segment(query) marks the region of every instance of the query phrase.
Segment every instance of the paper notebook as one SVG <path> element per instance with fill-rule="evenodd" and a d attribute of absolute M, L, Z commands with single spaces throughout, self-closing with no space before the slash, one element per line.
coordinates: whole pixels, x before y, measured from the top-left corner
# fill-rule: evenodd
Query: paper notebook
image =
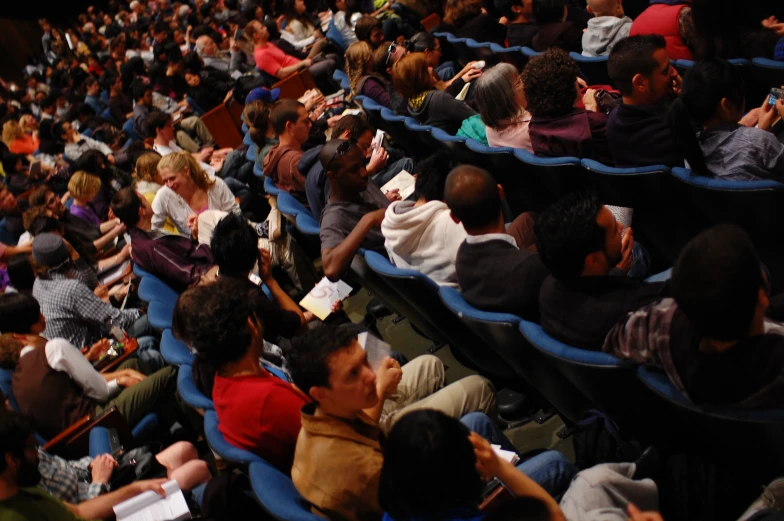
<path fill-rule="evenodd" d="M 384 185 L 381 188 L 382 193 L 386 193 L 394 189 L 398 189 L 402 200 L 406 200 L 414 193 L 416 180 L 409 172 L 403 170 Z"/>
<path fill-rule="evenodd" d="M 342 281 L 332 282 L 325 277 L 300 301 L 300 305 L 320 319 L 323 320 L 332 313 L 332 308 L 335 303 L 347 297 L 350 293 L 352 289 L 349 285 Z"/>
<path fill-rule="evenodd" d="M 491 444 L 491 447 L 494 451 L 499 457 L 508 461 L 514 465 L 516 465 L 520 460 L 519 456 L 515 452 L 509 451 L 502 449 L 500 445 Z"/>
<path fill-rule="evenodd" d="M 131 260 L 126 260 L 121 263 L 104 270 L 97 274 L 100 283 L 104 285 L 109 286 L 115 283 L 128 273 L 130 272 Z"/>
<path fill-rule="evenodd" d="M 366 350 L 369 364 L 374 371 L 378 368 L 383 360 L 390 356 L 392 350 L 389 344 L 366 332 L 363 332 L 358 335 L 357 340 L 360 345 Z"/>
<path fill-rule="evenodd" d="M 113 507 L 117 521 L 177 521 L 191 519 L 191 515 L 184 497 L 176 481 L 170 480 L 162 485 L 167 497 L 162 497 L 154 491 L 146 491 Z"/>

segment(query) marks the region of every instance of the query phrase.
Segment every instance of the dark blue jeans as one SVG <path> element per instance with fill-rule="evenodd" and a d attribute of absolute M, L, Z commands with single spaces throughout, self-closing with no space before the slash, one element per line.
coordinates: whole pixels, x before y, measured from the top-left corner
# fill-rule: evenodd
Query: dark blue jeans
<path fill-rule="evenodd" d="M 517 469 L 544 488 L 554 498 L 560 498 L 567 489 L 572 479 L 577 472 L 577 468 L 560 452 L 550 450 L 537 455 L 517 465 Z M 473 432 L 477 433 L 492 444 L 500 445 L 504 450 L 517 452 L 513 445 L 492 420 L 483 413 L 471 413 L 462 417 L 460 421 Z"/>

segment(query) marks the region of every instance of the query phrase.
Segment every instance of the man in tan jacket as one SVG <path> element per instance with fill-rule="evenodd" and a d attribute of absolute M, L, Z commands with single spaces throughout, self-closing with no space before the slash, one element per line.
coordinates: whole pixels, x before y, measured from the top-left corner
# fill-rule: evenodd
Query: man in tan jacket
<path fill-rule="evenodd" d="M 468 414 L 478 411 L 487 412 L 494 408 L 495 402 L 492 387 L 482 377 L 472 376 L 444 387 L 444 366 L 437 358 L 429 355 L 417 357 L 402 368 L 391 358 L 384 359 L 376 370 L 371 369 L 366 352 L 358 342 L 356 332 L 325 325 L 293 340 L 287 356 L 290 371 L 295 384 L 316 402 L 303 406 L 301 417 L 302 425 L 297 442 L 291 476 L 297 489 L 312 505 L 315 512 L 334 520 L 377 521 L 383 516 L 378 501 L 379 478 L 383 462 L 382 439 L 396 419 L 409 411 L 423 408 L 436 409 L 457 418 L 469 415 L 462 421 L 472 430 L 510 450 L 515 450 L 485 414 Z"/>

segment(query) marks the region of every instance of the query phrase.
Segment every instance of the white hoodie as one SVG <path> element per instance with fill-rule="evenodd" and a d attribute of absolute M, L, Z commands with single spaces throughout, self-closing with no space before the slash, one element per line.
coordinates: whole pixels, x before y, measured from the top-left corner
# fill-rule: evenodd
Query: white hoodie
<path fill-rule="evenodd" d="M 385 240 L 385 245 L 391 260 L 398 268 L 416 270 L 428 276 L 440 285 L 457 286 L 457 280 L 455 270 L 455 262 L 458 249 L 467 236 L 462 224 L 456 223 L 451 219 L 449 210 L 446 204 L 440 201 L 431 201 L 415 208 L 413 201 L 395 201 L 388 207 L 381 227 Z"/>
<path fill-rule="evenodd" d="M 626 16 L 620 18 L 613 16 L 602 16 L 593 18 L 588 21 L 587 28 L 583 34 L 582 43 L 582 56 L 592 57 L 606 56 L 617 41 L 629 35 L 633 20 Z"/>

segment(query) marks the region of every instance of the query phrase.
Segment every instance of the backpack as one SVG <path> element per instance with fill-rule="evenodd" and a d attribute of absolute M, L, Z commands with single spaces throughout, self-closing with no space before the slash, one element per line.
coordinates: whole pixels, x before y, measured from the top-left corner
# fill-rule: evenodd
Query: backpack
<path fill-rule="evenodd" d="M 262 521 L 273 521 L 272 517 L 260 506 L 253 495 L 249 478 L 240 472 L 231 470 L 222 470 L 207 483 L 203 495 L 201 506 L 203 516 L 216 521 L 232 521 L 250 519 L 254 519 Z"/>
<path fill-rule="evenodd" d="M 232 98 L 239 104 L 244 105 L 247 97 L 251 90 L 260 87 L 268 87 L 267 83 L 262 75 L 256 76 L 248 75 L 244 75 L 236 79 Z"/>
<path fill-rule="evenodd" d="M 632 462 L 638 459 L 644 449 L 638 441 L 625 439 L 621 434 L 620 430 L 616 423 L 599 410 L 592 409 L 585 412 L 582 419 L 575 426 L 574 441 L 575 457 L 577 466 L 582 469 L 588 468 L 600 463 L 623 462 Z"/>

